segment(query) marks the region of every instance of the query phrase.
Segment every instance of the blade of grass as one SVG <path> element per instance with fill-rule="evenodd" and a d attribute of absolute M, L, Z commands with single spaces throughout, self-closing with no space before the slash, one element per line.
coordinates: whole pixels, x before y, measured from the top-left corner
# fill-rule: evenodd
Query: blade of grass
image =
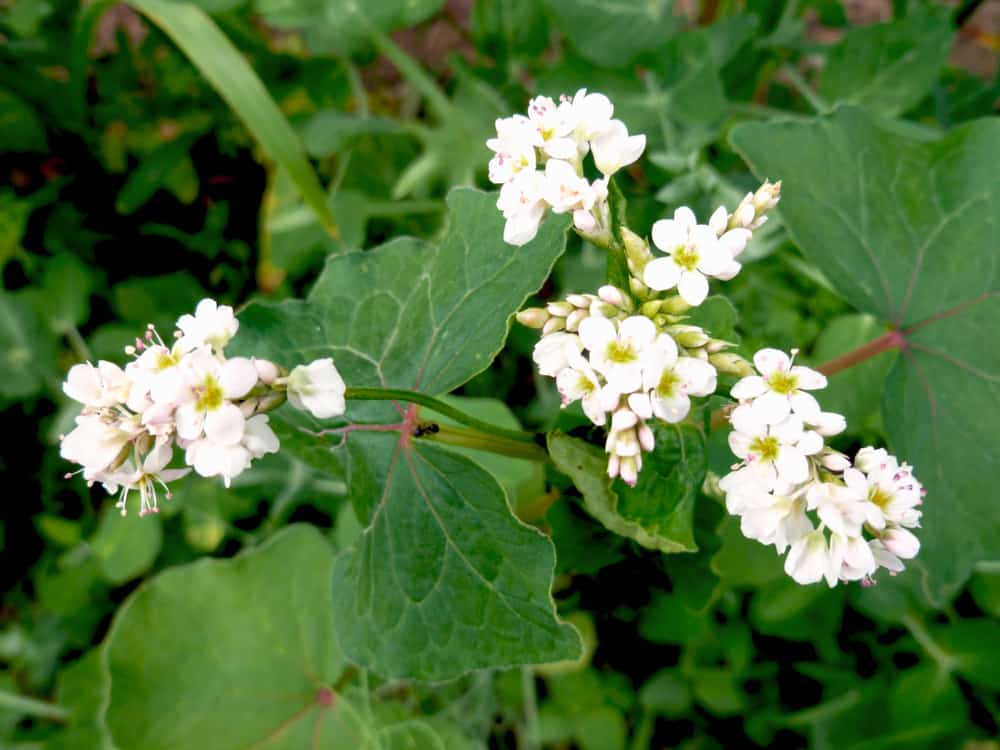
<path fill-rule="evenodd" d="M 305 154 L 299 138 L 245 58 L 204 11 L 189 3 L 160 0 L 129 0 L 129 4 L 163 30 L 189 59 L 256 138 L 266 153 L 286 171 L 327 232 L 336 239 L 339 234 L 323 188 Z"/>

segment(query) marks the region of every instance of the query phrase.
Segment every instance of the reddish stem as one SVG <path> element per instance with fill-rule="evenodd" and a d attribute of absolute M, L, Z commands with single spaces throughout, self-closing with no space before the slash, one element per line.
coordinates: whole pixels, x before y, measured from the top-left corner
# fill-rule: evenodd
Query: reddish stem
<path fill-rule="evenodd" d="M 853 366 L 890 349 L 902 349 L 906 347 L 906 339 L 899 330 L 891 330 L 878 338 L 833 359 L 817 367 L 819 371 L 828 376 Z"/>

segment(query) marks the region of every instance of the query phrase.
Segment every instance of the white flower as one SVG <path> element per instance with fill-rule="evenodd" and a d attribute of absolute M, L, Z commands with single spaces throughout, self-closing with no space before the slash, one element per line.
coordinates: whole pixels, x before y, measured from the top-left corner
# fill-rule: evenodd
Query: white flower
<path fill-rule="evenodd" d="M 555 332 L 543 336 L 536 344 L 533 350 L 533 359 L 537 366 L 540 374 L 551 377 L 557 376 L 560 371 L 569 366 L 573 355 L 578 355 L 583 348 L 583 344 L 579 336 L 571 333 Z"/>
<path fill-rule="evenodd" d="M 194 315 L 186 314 L 178 318 L 177 325 L 182 334 L 178 342 L 186 351 L 205 346 L 210 346 L 217 352 L 221 351 L 238 330 L 239 324 L 231 306 L 219 306 L 213 299 L 205 298 L 198 303 Z"/>
<path fill-rule="evenodd" d="M 638 160 L 645 148 L 646 140 L 644 135 L 629 136 L 627 128 L 620 120 L 611 120 L 606 129 L 594 137 L 591 141 L 591 147 L 595 163 L 598 169 L 603 175 L 610 177 L 622 168 L 631 164 Z"/>
<path fill-rule="evenodd" d="M 707 226 L 698 224 L 692 211 L 684 206 L 675 211 L 674 218 L 655 222 L 652 229 L 652 238 L 655 245 L 668 255 L 649 261 L 643 272 L 643 282 L 653 290 L 662 291 L 676 287 L 683 300 L 693 306 L 701 305 L 708 293 L 709 287 L 707 276 L 715 276 L 727 267 L 732 259 L 729 253 L 719 242 L 714 230 Z"/>
<path fill-rule="evenodd" d="M 714 367 L 707 362 L 691 357 L 679 357 L 676 342 L 666 334 L 660 334 L 650 351 L 643 373 L 643 389 L 649 392 L 653 414 L 666 422 L 675 423 L 682 421 L 691 410 L 690 396 L 706 396 L 714 392 L 717 384 L 717 373 Z"/>
<path fill-rule="evenodd" d="M 601 388 L 597 375 L 584 358 L 578 355 L 572 359 L 572 364 L 560 370 L 556 377 L 557 387 L 562 398 L 562 406 L 565 407 L 580 399 L 584 413 L 596 425 L 603 426 L 606 422 L 606 410 L 602 407 Z"/>
<path fill-rule="evenodd" d="M 834 533 L 830 537 L 830 555 L 831 565 L 840 580 L 850 581 L 867 579 L 874 573 L 878 566 L 872 550 L 867 540 L 859 535 L 850 536 Z"/>
<path fill-rule="evenodd" d="M 501 188 L 497 204 L 507 221 L 504 230 L 504 241 L 515 246 L 521 246 L 528 243 L 536 236 L 539 225 L 545 213 L 546 206 L 543 196 L 545 181 L 543 173 L 534 170 L 522 172 Z"/>
<path fill-rule="evenodd" d="M 594 181 L 590 186 L 589 205 L 585 202 L 584 206 L 573 211 L 574 226 L 583 234 L 587 236 L 597 235 L 603 227 L 609 223 L 608 190 L 608 182 L 606 177 Z"/>
<path fill-rule="evenodd" d="M 540 136 L 540 147 L 547 156 L 556 159 L 575 159 L 577 155 L 577 143 L 572 136 L 576 127 L 576 113 L 571 102 L 564 101 L 557 105 L 550 97 L 539 96 L 529 101 L 528 116 Z"/>
<path fill-rule="evenodd" d="M 279 440 L 269 425 L 269 417 L 262 414 L 250 417 L 246 422 L 242 444 L 245 449 L 249 452 L 252 458 L 259 458 L 266 454 L 278 452 L 280 445 Z"/>
<path fill-rule="evenodd" d="M 61 439 L 60 452 L 61 457 L 78 464 L 94 472 L 104 471 L 121 458 L 125 447 L 135 436 L 139 428 L 136 419 L 125 421 L 110 421 L 101 416 L 84 414 L 76 418 L 76 427 Z"/>
<path fill-rule="evenodd" d="M 817 446 L 812 433 L 804 432 L 801 420 L 793 415 L 783 422 L 776 425 L 768 425 L 761 421 L 748 405 L 742 405 L 735 408 L 730 417 L 733 428 L 728 437 L 730 447 L 734 454 L 743 460 L 770 490 L 778 483 L 799 484 L 809 479 L 809 463 L 806 457 L 822 450 L 822 439 Z"/>
<path fill-rule="evenodd" d="M 899 558 L 906 559 L 910 559 L 914 557 L 918 554 L 920 547 L 919 539 L 909 531 L 903 528 L 897 527 L 893 527 L 886 530 L 880 537 L 881 542 L 888 551 Z"/>
<path fill-rule="evenodd" d="M 178 435 L 185 440 L 197 440 L 204 434 L 210 441 L 222 445 L 232 445 L 238 443 L 243 435 L 245 419 L 240 409 L 232 401 L 246 395 L 257 383 L 257 371 L 251 359 L 239 357 L 222 362 L 204 351 L 193 353 L 187 357 L 187 379 L 181 402 L 175 413 L 176 426 Z"/>
<path fill-rule="evenodd" d="M 885 519 L 880 509 L 868 500 L 867 487 L 860 472 L 849 469 L 844 472 L 845 486 L 831 483 L 817 483 L 809 489 L 809 507 L 816 509 L 820 519 L 834 532 L 850 536 L 860 536 L 863 525 L 867 524 L 875 529 L 882 529 L 885 525 Z"/>
<path fill-rule="evenodd" d="M 132 381 L 119 366 L 108 361 L 100 360 L 96 368 L 88 362 L 74 365 L 69 371 L 62 387 L 65 394 L 71 398 L 89 407 L 103 408 L 127 402 Z"/>
<path fill-rule="evenodd" d="M 880 508 L 889 522 L 906 527 L 919 526 L 921 513 L 917 508 L 921 505 L 924 491 L 922 486 L 913 475 L 910 465 L 901 464 L 884 450 L 865 447 L 860 450 L 855 458 L 855 465 L 865 473 L 867 497 Z M 862 491 L 862 484 L 855 478 L 858 491 Z M 846 480 L 848 471 L 844 471 Z"/>
<path fill-rule="evenodd" d="M 576 118 L 575 138 L 582 149 L 587 149 L 586 143 L 610 127 L 613 114 L 613 105 L 607 96 L 596 92 L 588 94 L 586 89 L 578 89 L 572 100 L 572 105 Z"/>
<path fill-rule="evenodd" d="M 267 415 L 256 415 L 247 420 L 240 440 L 236 443 L 226 444 L 214 442 L 210 439 L 201 439 L 193 442 L 187 447 L 186 462 L 193 467 L 198 474 L 205 477 L 221 476 L 226 487 L 230 486 L 231 480 L 249 467 L 253 459 L 278 450 L 279 442 L 268 424 Z"/>
<path fill-rule="evenodd" d="M 816 370 L 801 366 L 793 366 L 791 358 L 783 352 L 775 349 L 763 349 L 754 354 L 754 364 L 760 375 L 747 376 L 736 383 L 730 394 L 739 401 L 752 400 L 754 409 L 760 419 L 769 424 L 774 424 L 783 420 L 793 411 L 809 424 L 817 424 L 823 421 L 819 405 L 815 398 L 805 391 L 826 388 L 827 378 Z"/>
<path fill-rule="evenodd" d="M 796 497 L 785 489 L 781 491 L 776 490 L 773 494 L 766 492 L 758 485 L 750 485 L 744 489 L 742 496 L 741 531 L 747 538 L 754 539 L 764 544 L 773 544 L 779 554 L 783 554 L 788 547 L 813 530 L 813 525 L 806 512 L 806 500 L 802 497 Z"/>
<path fill-rule="evenodd" d="M 826 536 L 822 528 L 804 535 L 792 544 L 785 561 L 784 571 L 800 584 L 809 584 L 817 582 L 825 578 L 831 588 L 836 585 L 838 578 L 838 573 L 833 564 Z"/>
<path fill-rule="evenodd" d="M 642 384 L 642 370 L 651 346 L 657 335 L 656 328 L 652 321 L 644 316 L 631 316 L 618 324 L 617 331 L 614 323 L 606 318 L 589 317 L 580 324 L 579 335 L 585 347 L 590 351 L 590 365 L 603 375 L 612 389 L 623 394 L 638 390 Z"/>
<path fill-rule="evenodd" d="M 595 194 L 587 179 L 578 175 L 575 168 L 568 162 L 556 159 L 551 159 L 546 163 L 545 174 L 544 198 L 555 213 L 564 213 L 579 210 L 589 212 L 595 201 Z"/>
<path fill-rule="evenodd" d="M 127 500 L 130 491 L 138 491 L 140 495 L 140 517 L 150 513 L 158 513 L 158 487 L 163 489 L 168 500 L 172 497 L 168 486 L 169 482 L 182 478 L 190 473 L 191 469 L 170 469 L 166 468 L 173 455 L 173 450 L 169 441 L 159 441 L 143 460 L 140 467 L 124 474 L 116 474 L 113 479 L 123 488 L 116 506 L 124 517 L 127 513 Z"/>
<path fill-rule="evenodd" d="M 287 378 L 287 391 L 289 400 L 292 405 L 301 410 L 308 410 L 315 418 L 324 419 L 343 414 L 346 408 L 345 395 L 346 386 L 331 357 L 315 360 L 307 365 L 300 365 L 294 368 Z"/>
<path fill-rule="evenodd" d="M 886 568 L 893 575 L 904 570 L 905 567 L 899 557 L 888 550 L 881 541 L 877 539 L 869 540 L 869 546 L 872 550 L 873 556 L 878 566 Z"/>
<path fill-rule="evenodd" d="M 496 120 L 497 137 L 487 140 L 487 146 L 496 153 L 489 163 L 489 179 L 496 184 L 505 184 L 523 171 L 534 171 L 536 166 L 536 148 L 537 134 L 531 121 L 522 114 Z"/>

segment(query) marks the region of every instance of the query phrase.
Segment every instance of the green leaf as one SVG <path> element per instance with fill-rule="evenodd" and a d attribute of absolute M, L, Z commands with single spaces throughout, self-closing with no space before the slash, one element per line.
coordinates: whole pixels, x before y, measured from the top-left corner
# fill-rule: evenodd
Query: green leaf
<path fill-rule="evenodd" d="M 656 47 L 677 30 L 678 22 L 674 15 L 672 0 L 652 0 L 642 3 L 631 0 L 545 0 L 545 4 L 555 23 L 566 36 L 581 56 L 596 64 L 611 67 L 625 67 L 644 51 Z"/>
<path fill-rule="evenodd" d="M 822 74 L 820 93 L 826 101 L 833 103 L 850 103 L 864 106 L 880 114 L 891 116 L 901 114 L 914 106 L 926 95 L 946 64 L 952 45 L 954 30 L 949 11 L 943 7 L 912 13 L 901 20 L 853 28 L 831 49 Z"/>
<path fill-rule="evenodd" d="M 47 140 L 44 124 L 30 105 L 20 98 L 6 91 L 0 90 L 0 138 L 6 151 L 17 152 L 35 151 L 42 152 L 47 151 Z"/>
<path fill-rule="evenodd" d="M 59 254 L 46 264 L 41 293 L 43 297 L 44 313 L 53 331 L 58 334 L 85 323 L 89 315 L 91 290 L 93 286 L 92 273 L 75 255 Z"/>
<path fill-rule="evenodd" d="M 47 327 L 28 301 L 21 295 L 0 292 L 0 361 L 4 374 L 0 384 L 0 395 L 18 398 L 32 396 L 44 387 L 47 381 L 55 381 L 55 346 Z"/>
<path fill-rule="evenodd" d="M 950 659 L 955 670 L 970 681 L 995 691 L 1000 689 L 1000 673 L 996 668 L 996 658 L 1000 648 L 1000 622 L 992 618 L 981 618 L 964 620 L 942 626 L 928 628 L 930 636 Z"/>
<path fill-rule="evenodd" d="M 130 4 L 162 29 L 179 47 L 256 138 L 266 153 L 288 173 L 326 230 L 334 236 L 337 232 L 336 225 L 317 175 L 308 161 L 296 134 L 248 62 L 202 9 L 189 3 L 166 0 L 131 0 Z"/>
<path fill-rule="evenodd" d="M 992 479 L 1000 464 L 1000 421 L 990 418 L 1000 400 L 1000 350 L 986 343 L 1000 324 L 1000 222 L 1000 185 L 995 178 L 1000 168 L 1000 123 L 993 119 L 970 123 L 933 142 L 902 135 L 860 109 L 843 107 L 829 117 L 808 123 L 741 124 L 732 134 L 732 144 L 745 155 L 757 175 L 783 180 L 781 214 L 794 240 L 851 304 L 897 329 L 904 346 L 886 381 L 881 407 L 892 450 L 911 465 L 926 488 L 921 554 L 913 563 L 924 570 L 928 596 L 938 603 L 957 591 L 977 561 L 997 558 L 1000 518 L 994 511 Z"/>
<path fill-rule="evenodd" d="M 155 514 L 139 519 L 134 516 L 123 516 L 110 502 L 105 509 L 96 533 L 90 542 L 98 561 L 102 576 L 112 585 L 120 585 L 140 575 L 149 569 L 159 554 L 163 539 L 160 517 Z"/>
<path fill-rule="evenodd" d="M 878 434 L 881 430 L 881 420 L 879 408 L 882 386 L 895 358 L 894 352 L 888 352 L 854 366 L 830 379 L 828 388 L 821 393 L 823 409 L 844 414 L 848 424 L 847 435 L 865 435 Z M 873 316 L 865 314 L 850 314 L 836 317 L 827 322 L 816 343 L 810 359 L 814 364 L 821 364 L 867 343 L 885 332 L 885 328 Z"/>
<path fill-rule="evenodd" d="M 513 517 L 497 480 L 470 460 L 437 445 L 394 432 L 366 431 L 360 425 L 401 427 L 402 414 L 387 402 L 351 402 L 340 435 L 316 436 L 323 425 L 286 406 L 273 417 L 286 448 L 309 464 L 347 478 L 350 498 L 365 529 L 356 546 L 339 557 L 334 578 L 335 622 L 341 645 L 353 661 L 387 675 L 443 681 L 475 668 L 572 659 L 580 652 L 574 629 L 557 621 L 549 590 L 554 562 L 551 542 Z M 504 344 L 511 315 L 541 286 L 564 247 L 563 222 L 547 221 L 534 241 L 519 249 L 504 244 L 494 195 L 462 188 L 449 194 L 450 228 L 438 245 L 404 237 L 367 252 L 349 253 L 331 258 L 306 301 L 251 305 L 240 315 L 241 331 L 232 346 L 248 353 L 272 357 L 287 367 L 331 354 L 348 385 L 405 388 L 433 394 L 447 393 L 486 368 Z"/>
<path fill-rule="evenodd" d="M 557 468 L 571 478 L 583 496 L 585 509 L 611 531 L 634 540 L 645 547 L 668 553 L 697 551 L 694 536 L 694 505 L 707 470 L 703 435 L 691 426 L 670 426 L 659 424 L 653 428 L 656 442 L 654 451 L 643 455 L 643 467 L 635 487 L 631 488 L 619 479 L 612 481 L 607 477 L 607 454 L 599 447 L 556 431 L 548 435 L 549 452 Z"/>
<path fill-rule="evenodd" d="M 330 687 L 344 665 L 333 637 L 328 579 L 333 560 L 330 547 L 312 527 L 293 526 L 281 532 L 264 545 L 230 560 L 204 560 L 170 569 L 136 591 L 118 611 L 104 647 L 104 658 L 110 685 L 105 719 L 118 750 L 160 750 L 211 746 L 215 750 L 247 750 L 265 745 L 272 748 L 341 747 L 336 732 L 351 728 Z M 333 698 L 332 705 L 325 705 L 324 696 Z"/>

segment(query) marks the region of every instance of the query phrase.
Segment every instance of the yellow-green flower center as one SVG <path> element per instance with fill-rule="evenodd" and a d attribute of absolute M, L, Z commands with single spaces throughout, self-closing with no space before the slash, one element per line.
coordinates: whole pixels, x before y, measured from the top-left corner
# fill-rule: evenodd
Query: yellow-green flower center
<path fill-rule="evenodd" d="M 877 486 L 870 488 L 868 500 L 884 510 L 892 499 L 892 495 L 879 486 Z"/>
<path fill-rule="evenodd" d="M 759 456 L 759 460 L 763 462 L 772 462 L 778 457 L 779 445 L 778 439 L 772 436 L 762 438 L 755 438 L 750 445 L 750 451 Z"/>
<path fill-rule="evenodd" d="M 213 411 L 219 408 L 222 404 L 224 400 L 224 396 L 222 388 L 213 375 L 207 375 L 200 389 L 200 393 L 195 404 L 196 411 Z"/>
<path fill-rule="evenodd" d="M 798 382 L 798 377 L 782 371 L 776 371 L 768 377 L 767 382 L 771 390 L 780 394 L 787 395 L 797 390 Z"/>
<path fill-rule="evenodd" d="M 577 387 L 578 391 L 585 394 L 592 394 L 596 388 L 593 382 L 581 373 L 578 377 Z"/>
<path fill-rule="evenodd" d="M 675 263 L 687 271 L 695 271 L 699 258 L 698 253 L 694 251 L 691 247 L 684 245 L 679 247 L 673 252 L 672 256 Z"/>
<path fill-rule="evenodd" d="M 614 341 L 607 345 L 606 356 L 610 362 L 618 364 L 626 364 L 634 362 L 638 359 L 637 354 L 632 346 L 616 341 Z"/>
<path fill-rule="evenodd" d="M 161 371 L 177 365 L 177 358 L 173 356 L 172 352 L 165 349 L 162 349 L 159 353 L 156 360 L 156 369 Z"/>
<path fill-rule="evenodd" d="M 680 384 L 680 379 L 673 370 L 664 370 L 656 389 L 657 393 L 662 397 L 667 398 L 673 397 L 676 393 L 677 386 Z"/>

